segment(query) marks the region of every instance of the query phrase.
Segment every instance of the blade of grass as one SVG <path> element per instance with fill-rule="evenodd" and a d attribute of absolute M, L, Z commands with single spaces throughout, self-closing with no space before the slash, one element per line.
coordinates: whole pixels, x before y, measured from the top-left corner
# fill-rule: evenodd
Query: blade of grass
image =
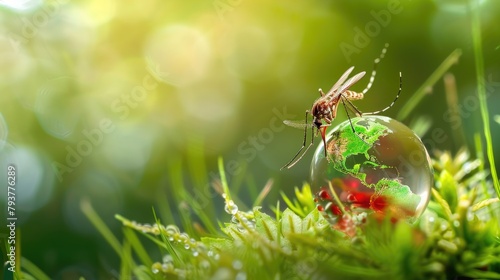
<path fill-rule="evenodd" d="M 130 279 L 133 265 L 132 262 L 131 250 L 131 246 L 127 239 L 125 238 L 122 248 L 122 253 L 120 272 L 120 279 Z"/>
<path fill-rule="evenodd" d="M 476 157 L 480 160 L 480 164 L 478 168 L 479 172 L 483 173 L 485 169 L 484 165 L 485 159 L 484 161 L 484 156 L 481 138 L 480 134 L 476 132 L 474 135 L 474 141 L 476 149 Z M 489 193 L 486 181 L 486 177 L 481 178 L 481 185 L 483 190 L 483 194 L 486 198 L 490 198 L 490 193 Z"/>
<path fill-rule="evenodd" d="M 443 210 L 445 215 L 444 218 L 448 219 L 446 220 L 451 220 L 452 214 L 451 210 L 448 203 L 447 202 L 440 194 L 436 189 L 432 188 L 431 191 L 437 203 L 441 206 Z"/>
<path fill-rule="evenodd" d="M 192 197 L 184 187 L 183 173 L 182 168 L 182 161 L 179 156 L 171 161 L 168 165 L 168 173 L 170 178 L 171 186 L 172 191 L 174 195 L 174 200 L 176 204 L 177 204 L 175 208 L 181 219 L 181 223 L 185 231 L 190 235 L 194 233 L 194 230 L 192 226 L 191 220 L 189 216 L 189 207 L 186 202 L 186 197 Z M 168 217 L 173 214 L 163 214 Z"/>
<path fill-rule="evenodd" d="M 344 206 L 338 196 L 334 189 L 331 181 L 328 181 L 328 183 L 329 189 L 331 193 L 334 198 L 334 199 L 341 211 L 344 215 L 349 214 L 346 211 Z"/>
<path fill-rule="evenodd" d="M 458 60 L 462 53 L 460 49 L 455 49 L 441 64 L 429 77 L 420 87 L 410 98 L 404 105 L 398 113 L 397 118 L 401 121 L 405 119 L 409 116 L 411 112 L 418 104 L 428 92 L 428 91 L 448 70 L 452 65 L 458 62 Z"/>
<path fill-rule="evenodd" d="M 485 86 L 484 63 L 482 48 L 482 43 L 480 25 L 480 18 L 478 1 L 469 1 L 469 9 L 472 14 L 472 36 L 476 70 L 477 86 L 477 90 L 479 99 L 481 114 L 483 122 L 484 134 L 486 142 L 487 155 L 490 166 L 490 170 L 495 190 L 499 198 L 500 196 L 500 185 L 496 171 L 491 133 L 490 128 L 489 118 L 486 97 Z"/>
<path fill-rule="evenodd" d="M 178 204 L 179 214 L 179 215 L 181 219 L 181 223 L 184 231 L 190 235 L 191 236 L 195 235 L 195 231 L 191 217 L 191 208 L 188 201 L 185 195 L 181 195 L 182 198 Z"/>
<path fill-rule="evenodd" d="M 490 199 L 486 199 L 473 205 L 472 206 L 472 211 L 476 211 L 482 208 L 490 205 L 496 203 L 500 202 L 500 199 L 498 198 L 488 198 Z"/>
<path fill-rule="evenodd" d="M 274 180 L 270 179 L 266 182 L 266 184 L 257 197 L 254 202 L 252 206 L 253 207 L 259 206 L 262 205 L 262 202 L 270 191 L 273 185 Z"/>
<path fill-rule="evenodd" d="M 165 237 L 164 231 L 160 230 L 160 233 L 161 239 L 165 245 L 166 248 L 168 252 L 172 257 L 175 265 L 185 265 L 184 261 L 172 245 L 171 243 L 166 236 Z M 160 220 L 158 219 L 155 211 L 154 208 L 152 209 L 155 222 L 159 229 L 163 228 L 162 227 Z"/>
<path fill-rule="evenodd" d="M 111 231 L 97 214 L 92 207 L 88 199 L 83 198 L 80 203 L 80 208 L 81 210 L 87 218 L 101 234 L 104 238 L 110 245 L 115 251 L 121 258 L 122 249 L 120 243 L 116 237 L 115 237 Z"/>
<path fill-rule="evenodd" d="M 291 209 L 294 213 L 298 213 L 303 215 L 305 216 L 299 204 L 295 199 L 293 203 L 288 196 L 283 192 L 281 191 L 280 193 L 287 207 Z"/>
<path fill-rule="evenodd" d="M 240 193 L 240 191 L 242 187 L 244 182 L 248 176 L 248 172 L 247 171 L 248 167 L 248 163 L 244 160 L 240 160 L 238 163 L 238 167 L 237 171 L 233 172 L 234 173 L 232 177 L 231 184 L 231 186 L 233 193 Z"/>
<path fill-rule="evenodd" d="M 203 225 L 205 230 L 212 234 L 217 234 L 217 230 L 213 224 L 213 219 L 209 217 L 209 216 L 205 210 L 208 208 L 210 208 L 209 205 L 203 205 L 201 204 L 186 193 L 183 195 L 184 199 L 187 203 L 186 207 L 192 210 L 195 216 L 199 218 Z M 189 220 L 185 221 L 190 223 L 190 229 L 192 232 L 187 231 L 190 236 L 196 236 L 197 231 L 194 227 L 194 225 L 190 218 L 184 214 L 181 218 Z M 186 212 L 185 210 L 180 213 Z"/>
<path fill-rule="evenodd" d="M 160 247 L 168 251 L 168 247 L 166 244 L 162 243 L 162 241 L 157 238 L 149 233 L 143 232 L 145 231 L 139 231 L 143 236 L 149 239 L 154 243 Z M 133 226 L 133 223 L 129 220 L 120 215 L 116 214 L 115 217 L 118 220 L 126 227 L 129 227 L 135 230 L 139 230 L 137 228 Z"/>
<path fill-rule="evenodd" d="M 258 191 L 260 187 L 257 184 L 255 180 L 255 177 L 251 175 L 249 177 L 247 174 L 246 183 L 246 190 L 248 191 L 250 200 L 256 201 L 255 200 L 258 195 Z"/>
<path fill-rule="evenodd" d="M 129 228 L 124 228 L 124 235 L 128 242 L 132 247 L 136 253 L 142 264 L 143 264 L 148 267 L 152 266 L 153 262 L 149 256 L 149 255 L 144 247 L 133 230 Z"/>
<path fill-rule="evenodd" d="M 164 190 L 159 189 L 156 198 L 156 206 L 159 210 L 159 214 L 162 221 L 167 224 L 171 223 L 173 224 L 176 222 L 173 213 L 170 208 L 170 203 L 168 198 Z"/>
<path fill-rule="evenodd" d="M 194 189 L 197 193 L 203 194 L 207 191 L 203 188 L 210 188 L 209 180 L 210 180 L 205 162 L 205 157 L 204 153 L 205 149 L 204 141 L 202 137 L 198 135 L 194 135 L 190 137 L 188 153 L 188 158 L 187 165 L 188 163 L 190 177 L 193 183 Z M 215 208 L 212 200 L 208 199 L 207 204 L 204 208 L 203 211 L 206 216 L 215 218 Z"/>
<path fill-rule="evenodd" d="M 21 261 L 24 272 L 25 271 L 35 278 L 33 279 L 46 280 L 50 280 L 51 278 L 47 276 L 44 272 L 33 263 L 27 259 L 23 257 L 21 257 Z"/>
<path fill-rule="evenodd" d="M 190 177 L 194 184 L 194 186 L 201 187 L 206 185 L 207 181 L 207 171 L 204 159 L 205 159 L 204 152 L 205 148 L 204 146 L 204 142 L 200 135 L 193 135 L 187 139 L 189 139 L 188 145 L 189 149 L 187 149 L 188 157 L 187 164 L 189 169 Z"/>
<path fill-rule="evenodd" d="M 451 73 L 447 73 L 444 77 L 445 94 L 448 107 L 454 119 L 462 119 L 459 113 L 458 100 L 457 88 L 455 76 Z M 464 130 L 462 125 L 458 128 L 453 130 L 454 137 L 453 137 L 455 148 L 459 148 L 466 144 L 466 139 Z"/>
<path fill-rule="evenodd" d="M 222 157 L 219 157 L 218 162 L 218 166 L 220 174 L 223 191 L 225 193 L 226 197 L 225 196 L 226 201 L 232 200 L 231 199 L 231 198 L 228 185 L 226 176 L 224 168 L 224 165 Z"/>
<path fill-rule="evenodd" d="M 277 241 L 278 246 L 281 246 L 282 222 L 280 214 L 281 214 L 280 209 L 280 202 L 278 199 L 276 209 L 276 220 L 278 224 L 277 227 L 277 238 L 276 243 Z"/>

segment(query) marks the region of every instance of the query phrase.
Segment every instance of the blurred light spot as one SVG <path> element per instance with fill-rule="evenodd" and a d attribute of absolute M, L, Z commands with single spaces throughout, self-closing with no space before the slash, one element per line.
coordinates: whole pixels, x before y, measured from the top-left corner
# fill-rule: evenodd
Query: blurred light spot
<path fill-rule="evenodd" d="M 32 149 L 24 147 L 17 147 L 7 144 L 0 152 L 0 163 L 1 169 L 5 171 L 9 165 L 14 165 L 16 170 L 16 183 L 15 187 L 16 207 L 16 211 L 30 212 L 34 211 L 45 205 L 49 201 L 52 196 L 54 181 L 54 174 L 47 158 Z M 6 172 L 0 172 L 0 182 L 7 182 Z M 7 192 L 0 192 L 0 196 L 3 204 L 7 201 L 5 197 Z"/>
<path fill-rule="evenodd" d="M 8 135 L 8 127 L 6 122 L 1 112 L 0 113 L 0 151 L 4 148 Z"/>
<path fill-rule="evenodd" d="M 445 1 L 435 1 L 437 9 L 432 19 L 430 29 L 431 41 L 438 50 L 446 51 L 457 48 L 457 46 L 466 46 L 470 45 L 470 36 L 464 36 L 464 32 L 470 34 L 471 26 L 469 14 L 471 8 L 478 8 L 481 15 L 481 24 L 485 26 L 494 25 L 498 20 L 498 16 L 494 13 L 495 9 L 490 8 L 491 5 L 485 5 L 491 1 L 479 0 L 473 5 L 469 5 L 467 1 L 453 0 L 447 0 Z"/>
<path fill-rule="evenodd" d="M 171 138 L 177 137 L 180 144 L 189 149 L 189 145 L 182 139 L 182 135 L 193 133 L 203 135 L 206 142 L 208 154 L 220 154 L 232 140 L 235 136 L 235 129 L 244 124 L 238 113 L 238 109 L 241 109 L 242 91 L 242 86 L 239 79 L 232 78 L 223 70 L 219 71 L 213 71 L 213 75 L 198 83 L 178 89 L 178 96 L 181 103 L 181 107 L 184 111 L 181 115 L 181 119 L 176 117 L 179 127 Z M 247 116 L 242 119 L 246 121 L 251 121 Z"/>
<path fill-rule="evenodd" d="M 26 11 L 34 9 L 38 7 L 42 4 L 43 0 L 1 0 L 0 3 L 1 6 L 4 6 L 11 9 L 19 11 Z"/>
<path fill-rule="evenodd" d="M 39 89 L 36 100 L 35 107 L 35 112 L 39 122 L 45 131 L 56 138 L 62 139 L 66 139 L 74 132 L 81 115 L 80 111 L 82 104 L 79 104 L 77 96 L 77 90 L 74 79 L 69 77 L 61 77 L 49 81 Z"/>
<path fill-rule="evenodd" d="M 268 66 L 273 54 L 274 50 L 273 38 L 262 28 L 255 26 L 243 26 L 228 34 L 227 39 L 223 44 L 225 45 L 224 51 L 221 55 L 225 57 L 225 61 L 230 69 L 237 75 L 246 78 L 254 78 L 254 76 L 261 75 L 266 72 Z"/>
<path fill-rule="evenodd" d="M 172 25 L 160 30 L 159 30 L 151 36 L 148 42 L 145 46 L 145 55 L 148 62 L 148 69 L 156 78 L 166 83 L 180 86 L 190 84 L 204 77 L 208 69 L 211 56 L 211 49 L 210 44 L 205 35 L 197 29 L 184 25 Z"/>
<path fill-rule="evenodd" d="M 28 58 L 30 64 L 26 70 L 10 88 L 12 93 L 15 95 L 19 103 L 29 110 L 35 110 L 35 106 L 41 87 L 49 82 L 54 77 L 58 77 L 55 75 L 61 71 L 55 63 L 56 62 L 43 59 L 38 59 Z M 19 84 L 23 84 L 23 90 L 18 90 Z"/>
<path fill-rule="evenodd" d="M 456 14 L 464 15 L 468 13 L 468 9 L 469 9 L 467 1 L 457 0 L 441 0 L 437 1 L 434 1 L 436 6 L 441 10 L 445 12 Z M 476 0 L 474 5 L 477 6 L 481 6 L 487 3 L 489 1 L 485 0 Z"/>
<path fill-rule="evenodd" d="M 218 71 L 213 71 L 217 73 L 198 83 L 179 89 L 179 97 L 187 113 L 192 117 L 196 118 L 196 121 L 203 124 L 216 122 L 234 115 L 239 107 L 242 93 L 241 83 L 238 79 L 231 78 L 224 74 Z"/>
<path fill-rule="evenodd" d="M 0 35 L 0 69 L 8 69 L 8 71 L 2 71 L 2 75 L 0 75 L 0 84 L 14 84 L 19 81 L 26 77 L 30 70 L 34 66 L 33 60 L 26 52 L 25 48 L 20 45 L 21 44 L 16 38 L 16 34 L 11 33 L 9 36 L 4 36 Z"/>
<path fill-rule="evenodd" d="M 123 191 L 115 179 L 97 170 L 89 170 L 84 175 L 80 176 L 77 180 L 67 187 L 67 192 L 65 193 L 62 212 L 64 213 L 64 220 L 74 231 L 85 234 L 92 234 L 99 235 L 94 227 L 83 214 L 80 208 L 81 199 L 88 199 L 95 210 L 108 226 L 113 225 L 119 225 L 114 218 L 114 214 L 123 212 Z"/>
<path fill-rule="evenodd" d="M 45 40 L 44 45 L 40 45 L 40 51 L 46 52 L 46 45 L 50 45 L 53 49 L 65 50 L 60 54 L 68 63 L 73 64 L 71 66 L 77 69 L 83 65 L 87 66 L 89 53 L 95 51 L 93 44 L 96 40 L 96 35 L 97 31 L 93 26 L 88 24 L 85 20 L 85 15 L 77 6 L 65 5 L 58 5 L 53 13 L 49 14 L 46 25 L 38 29 L 39 34 L 39 38 Z M 85 55 L 85 57 L 80 57 L 80 55 Z"/>
<path fill-rule="evenodd" d="M 101 25 L 110 21 L 115 16 L 116 12 L 116 0 L 93 0 L 91 1 L 87 1 L 80 3 L 79 9 L 85 10 L 87 15 L 83 18 L 89 26 L 96 26 Z"/>
<path fill-rule="evenodd" d="M 143 125 L 137 124 L 135 125 L 117 125 L 117 128 L 110 134 L 105 136 L 105 140 L 102 149 L 102 154 L 111 164 L 120 169 L 130 171 L 142 171 L 150 158 L 152 147 L 156 134 L 152 129 Z"/>

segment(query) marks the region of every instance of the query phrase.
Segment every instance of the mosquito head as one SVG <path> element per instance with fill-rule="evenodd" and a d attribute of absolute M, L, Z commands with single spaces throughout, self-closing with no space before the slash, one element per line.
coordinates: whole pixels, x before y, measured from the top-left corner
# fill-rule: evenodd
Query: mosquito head
<path fill-rule="evenodd" d="M 318 129 L 320 129 L 320 127 L 321 127 L 323 123 L 322 123 L 321 119 L 320 119 L 316 117 L 314 117 L 313 122 L 314 126 Z"/>
<path fill-rule="evenodd" d="M 313 124 L 319 129 L 322 124 L 323 119 L 326 123 L 330 124 L 333 119 L 332 112 L 332 105 L 327 103 L 328 102 L 316 102 L 313 106 L 311 112 L 314 118 L 313 120 Z"/>

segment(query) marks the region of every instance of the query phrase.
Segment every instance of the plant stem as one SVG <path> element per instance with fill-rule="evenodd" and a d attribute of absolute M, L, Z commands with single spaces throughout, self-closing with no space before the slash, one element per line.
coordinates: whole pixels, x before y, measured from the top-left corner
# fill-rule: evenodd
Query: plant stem
<path fill-rule="evenodd" d="M 458 61 L 458 59 L 462 53 L 460 49 L 456 49 L 451 53 L 431 75 L 410 98 L 399 112 L 397 118 L 401 121 L 407 118 L 411 112 L 429 91 L 432 87 L 446 72 L 450 67 Z"/>
<path fill-rule="evenodd" d="M 498 196 L 500 197 L 500 185 L 499 183 L 494 160 L 494 156 L 491 133 L 490 130 L 488 110 L 486 100 L 484 73 L 484 59 L 483 59 L 480 24 L 480 19 L 478 1 L 472 1 L 471 1 L 469 7 L 472 14 L 472 33 L 473 45 L 475 60 L 477 84 L 477 89 L 483 123 L 484 133 L 486 144 L 488 160 L 490 164 L 490 170 L 495 190 Z M 476 4 L 473 6 L 472 2 Z"/>

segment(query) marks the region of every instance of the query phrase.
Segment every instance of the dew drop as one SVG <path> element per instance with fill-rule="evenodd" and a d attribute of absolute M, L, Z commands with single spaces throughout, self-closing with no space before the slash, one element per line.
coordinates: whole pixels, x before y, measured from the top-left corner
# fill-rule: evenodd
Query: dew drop
<path fill-rule="evenodd" d="M 234 269 L 239 270 L 243 267 L 243 263 L 241 261 L 237 260 L 236 260 L 234 261 L 233 261 L 232 265 Z"/>
<path fill-rule="evenodd" d="M 210 263 L 206 260 L 204 260 L 200 262 L 200 267 L 203 269 L 209 269 L 210 267 Z"/>
<path fill-rule="evenodd" d="M 186 233 L 181 233 L 178 238 L 178 241 L 181 242 L 187 242 L 189 239 L 189 235 Z"/>
<path fill-rule="evenodd" d="M 230 200 L 226 203 L 225 208 L 224 208 L 227 213 L 233 215 L 237 213 L 238 211 L 238 206 L 231 200 Z"/>
<path fill-rule="evenodd" d="M 173 257 L 170 255 L 164 255 L 162 260 L 164 264 L 165 263 L 173 263 Z"/>
<path fill-rule="evenodd" d="M 174 225 L 167 225 L 165 231 L 166 229 L 167 234 L 171 234 L 180 233 L 180 231 L 178 227 Z"/>
<path fill-rule="evenodd" d="M 156 274 L 160 272 L 161 267 L 162 267 L 160 263 L 154 263 L 152 266 L 152 270 L 153 274 Z"/>

